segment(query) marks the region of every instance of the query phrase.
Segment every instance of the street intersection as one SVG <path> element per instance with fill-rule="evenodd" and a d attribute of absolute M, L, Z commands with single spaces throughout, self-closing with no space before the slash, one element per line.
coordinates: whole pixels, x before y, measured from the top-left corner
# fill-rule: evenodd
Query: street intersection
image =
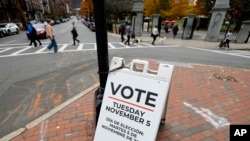
<path fill-rule="evenodd" d="M 224 49 L 214 49 L 216 48 L 210 49 L 205 49 L 187 46 L 177 45 L 167 45 L 163 44 L 151 45 L 151 44 L 147 42 L 143 42 L 139 44 L 131 44 L 130 46 L 126 45 L 125 45 L 121 42 L 108 42 L 108 48 L 111 49 L 122 49 L 141 48 L 145 48 L 164 47 L 164 48 L 171 47 L 184 47 L 206 51 L 222 54 L 226 54 L 230 55 L 243 57 L 246 58 L 250 58 L 250 53 L 249 51 L 241 50 L 232 50 L 228 51 Z M 50 42 L 43 42 L 43 45 L 36 47 L 27 45 L 27 43 L 13 44 L 4 44 L 0 45 L 0 58 L 3 57 L 23 56 L 26 55 L 36 55 L 40 54 L 53 53 L 53 49 L 48 51 L 47 46 Z M 97 44 L 95 43 L 81 43 L 77 45 L 72 45 L 72 43 L 67 43 L 69 44 L 58 44 L 58 52 L 74 52 L 81 51 L 96 50 L 97 48 Z"/>

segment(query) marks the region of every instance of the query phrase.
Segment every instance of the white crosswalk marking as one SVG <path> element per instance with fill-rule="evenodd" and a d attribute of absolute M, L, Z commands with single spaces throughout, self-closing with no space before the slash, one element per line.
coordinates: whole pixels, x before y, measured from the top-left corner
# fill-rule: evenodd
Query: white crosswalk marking
<path fill-rule="evenodd" d="M 122 46 L 125 46 L 124 43 L 120 43 L 120 42 L 118 43 Z"/>
<path fill-rule="evenodd" d="M 47 49 L 47 46 L 44 47 L 34 53 L 40 53 Z"/>
<path fill-rule="evenodd" d="M 83 49 L 83 45 L 85 44 L 81 43 L 78 47 L 77 50 L 82 50 Z"/>
<path fill-rule="evenodd" d="M 117 48 L 115 46 L 110 43 L 108 43 L 108 47 L 109 46 L 112 48 Z"/>
<path fill-rule="evenodd" d="M 24 48 L 18 51 L 11 54 L 10 53 L 11 56 L 16 55 L 27 50 L 33 48 L 31 47 L 28 47 Z"/>
<path fill-rule="evenodd" d="M 40 46 L 35 48 L 28 46 L 23 46 L 25 45 L 21 42 L 18 46 L 18 44 L 10 44 L 0 45 L 0 58 L 5 57 L 22 56 L 38 54 L 44 54 L 53 52 L 53 50 L 48 51 L 47 48 L 47 44 L 43 44 L 43 46 Z M 183 47 L 184 46 L 176 45 L 165 45 L 161 44 L 151 45 L 150 43 L 142 42 L 138 44 L 136 43 L 129 46 L 125 46 L 124 43 L 120 42 L 108 42 L 108 49 L 110 50 L 119 49 L 123 50 L 124 49 L 140 49 L 156 47 L 173 48 L 179 47 Z M 81 43 L 77 46 L 73 46 L 70 44 L 58 44 L 58 52 L 63 52 L 82 51 L 87 51 L 97 50 L 97 44 L 95 43 Z M 246 58 L 250 58 L 250 53 L 249 51 L 245 51 L 233 50 L 229 51 L 214 49 L 215 50 L 209 49 L 211 50 L 186 46 L 184 47 L 188 48 L 197 49 L 217 53 L 230 55 L 242 57 Z M 66 49 L 69 48 L 71 49 Z"/>
<path fill-rule="evenodd" d="M 65 44 L 57 51 L 61 52 L 65 50 L 68 46 L 69 45 Z"/>
<path fill-rule="evenodd" d="M 12 49 L 13 48 L 8 48 L 1 50 L 0 53 L 2 53 Z"/>

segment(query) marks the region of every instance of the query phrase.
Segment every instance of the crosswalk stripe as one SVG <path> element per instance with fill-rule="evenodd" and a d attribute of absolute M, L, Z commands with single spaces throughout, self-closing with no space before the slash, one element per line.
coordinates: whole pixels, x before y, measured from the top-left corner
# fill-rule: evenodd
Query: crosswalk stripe
<path fill-rule="evenodd" d="M 117 48 L 115 46 L 110 43 L 108 43 L 108 47 L 109 46 L 112 48 Z"/>
<path fill-rule="evenodd" d="M 133 44 L 134 46 L 139 47 L 144 47 L 138 44 Z"/>
<path fill-rule="evenodd" d="M 120 45 L 125 46 L 124 43 L 119 42 Z"/>
<path fill-rule="evenodd" d="M 64 50 L 68 47 L 68 44 L 64 44 L 58 51 L 62 52 Z"/>
<path fill-rule="evenodd" d="M 78 46 L 77 50 L 82 50 L 83 48 L 83 43 L 82 43 Z"/>
<path fill-rule="evenodd" d="M 1 50 L 0 53 L 2 53 L 12 49 L 13 48 L 8 48 Z"/>
<path fill-rule="evenodd" d="M 145 43 L 140 43 L 147 46 L 153 46 L 151 44 Z"/>
<path fill-rule="evenodd" d="M 34 53 L 40 53 L 47 49 L 47 46 L 44 47 Z"/>
<path fill-rule="evenodd" d="M 9 55 L 16 55 L 27 50 L 33 48 L 31 47 L 27 47 L 25 48 L 24 48 L 18 51 L 11 54 Z"/>

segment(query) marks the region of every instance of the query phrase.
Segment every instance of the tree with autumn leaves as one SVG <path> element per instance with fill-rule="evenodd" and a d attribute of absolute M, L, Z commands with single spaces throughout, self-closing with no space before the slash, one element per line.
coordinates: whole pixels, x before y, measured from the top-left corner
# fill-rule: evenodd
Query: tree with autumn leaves
<path fill-rule="evenodd" d="M 197 0 L 193 1 L 187 0 L 144 0 L 144 16 L 150 17 L 154 14 L 160 14 L 162 18 L 176 19 L 178 18 L 185 17 L 189 14 L 203 15 L 208 16 L 215 3 L 216 0 Z M 133 2 L 133 0 L 105 0 L 106 5 L 106 10 L 107 18 L 111 19 L 124 18 L 124 16 L 131 14 L 132 10 Z M 94 13 L 93 12 L 93 0 L 82 0 L 80 13 L 85 16 L 87 17 L 89 13 L 91 18 L 92 17 Z M 248 9 L 250 8 L 250 0 L 230 0 L 230 6 L 233 7 L 237 7 L 241 8 Z"/>
<path fill-rule="evenodd" d="M 111 19 L 115 19 L 120 18 L 118 19 L 125 18 L 123 17 L 130 13 L 131 13 L 133 2 L 133 0 L 105 0 L 106 13 L 107 17 L 107 18 Z M 94 12 L 93 0 L 82 0 L 80 7 L 80 14 L 86 17 L 87 17 L 89 13 L 91 18 L 92 17 L 94 16 Z"/>
<path fill-rule="evenodd" d="M 154 14 L 159 14 L 164 18 L 168 18 L 175 19 L 178 17 L 183 17 L 189 15 L 187 14 L 195 13 L 195 14 L 199 13 L 198 9 L 188 0 L 144 0 L 144 16 L 148 16 L 149 17 Z M 133 5 L 133 0 L 106 0 L 105 3 L 107 18 L 112 19 L 118 19 L 116 18 L 122 19 L 127 15 L 131 14 Z M 93 17 L 94 13 L 92 12 L 94 11 L 93 0 L 82 0 L 80 7 L 80 14 L 86 17 L 88 16 Z"/>
<path fill-rule="evenodd" d="M 198 9 L 195 7 L 194 3 L 190 3 L 190 0 L 144 0 L 144 15 L 149 17 L 154 14 L 158 14 L 157 13 L 161 15 L 161 17 L 165 18 L 176 19 L 179 17 L 184 17 L 188 15 L 188 14 L 192 14 L 199 13 Z"/>
<path fill-rule="evenodd" d="M 93 15 L 94 8 L 93 1 L 93 0 L 82 0 L 80 4 L 80 14 L 86 17 L 89 17 L 87 16 L 92 17 Z"/>

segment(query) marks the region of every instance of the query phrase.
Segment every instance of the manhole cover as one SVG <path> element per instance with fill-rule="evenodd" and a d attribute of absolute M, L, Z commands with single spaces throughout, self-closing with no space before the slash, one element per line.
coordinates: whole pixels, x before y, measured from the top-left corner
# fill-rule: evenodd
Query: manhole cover
<path fill-rule="evenodd" d="M 220 74 L 213 74 L 216 78 L 222 80 L 226 81 L 230 81 L 237 82 L 237 80 L 231 76 L 227 76 Z"/>

